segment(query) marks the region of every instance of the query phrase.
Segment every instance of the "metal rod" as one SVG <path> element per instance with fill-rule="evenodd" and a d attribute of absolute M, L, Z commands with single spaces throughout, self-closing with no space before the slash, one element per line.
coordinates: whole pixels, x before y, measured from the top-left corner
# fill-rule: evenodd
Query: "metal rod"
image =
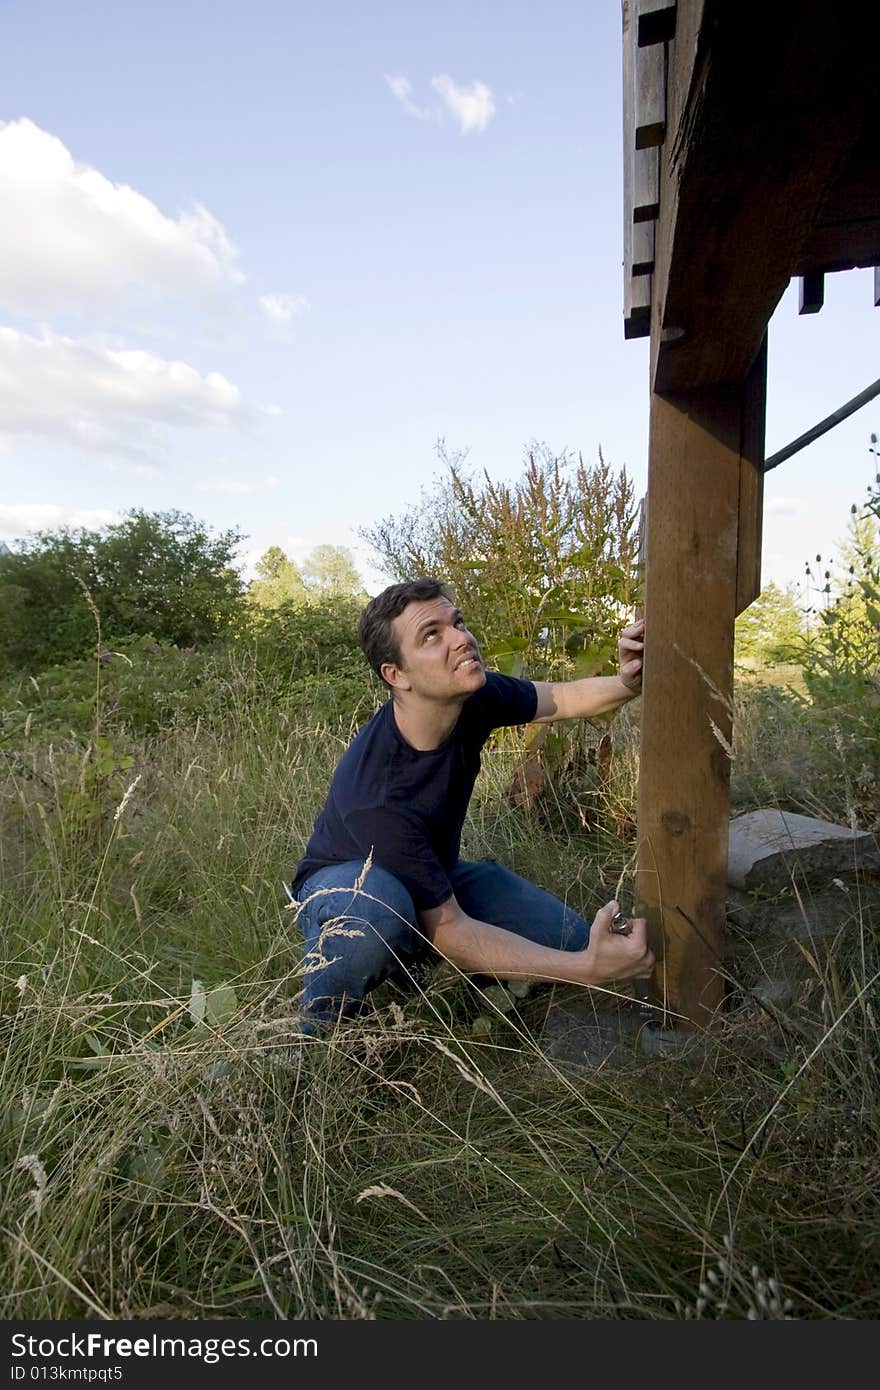
<path fill-rule="evenodd" d="M 880 378 L 849 401 L 795 440 L 765 460 L 762 471 L 766 473 L 786 460 L 879 395 L 880 395 Z"/>

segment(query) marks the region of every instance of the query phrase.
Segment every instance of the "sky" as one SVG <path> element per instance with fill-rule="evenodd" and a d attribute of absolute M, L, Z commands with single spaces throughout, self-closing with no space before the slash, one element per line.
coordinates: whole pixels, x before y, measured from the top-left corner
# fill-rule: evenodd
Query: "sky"
<path fill-rule="evenodd" d="M 444 0 L 443 4 L 341 0 L 153 0 L 150 4 L 0 0 L 0 537 L 11 544 L 34 528 L 105 524 L 132 508 L 190 511 L 216 529 L 240 528 L 245 573 L 271 544 L 299 561 L 319 543 L 350 546 L 371 593 L 384 583 L 356 530 L 416 505 L 441 469 L 437 441 L 495 479 L 515 479 L 532 441 L 628 470 L 640 496 L 646 488 L 649 396 L 647 341 L 623 338 L 620 6 L 617 0 Z M 770 324 L 767 453 L 779 449 L 879 376 L 880 310 L 873 308 L 873 273 L 865 269 L 827 277 L 823 312 L 800 317 L 792 283 Z M 877 401 L 766 477 L 763 580 L 798 581 L 808 558 L 830 554 L 876 470 L 868 439 L 880 426 Z"/>

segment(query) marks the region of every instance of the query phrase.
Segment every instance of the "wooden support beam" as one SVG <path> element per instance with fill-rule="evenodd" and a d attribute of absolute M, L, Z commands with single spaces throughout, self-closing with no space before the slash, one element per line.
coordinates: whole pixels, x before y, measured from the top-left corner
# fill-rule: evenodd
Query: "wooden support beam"
<path fill-rule="evenodd" d="M 824 274 L 820 272 L 812 272 L 800 278 L 799 315 L 818 313 L 824 305 Z"/>
<path fill-rule="evenodd" d="M 713 1022 L 722 999 L 723 928 L 727 890 L 733 634 L 736 603 L 743 422 L 743 388 L 723 386 L 651 397 L 645 596 L 646 629 L 638 815 L 637 912 L 647 917 L 654 951 L 662 956 L 654 986 L 671 1022 L 707 1027 Z"/>
<path fill-rule="evenodd" d="M 803 0 L 793 24 L 791 7 L 769 5 L 762 0 L 679 0 L 666 89 L 668 135 L 661 149 L 659 215 L 655 247 L 652 337 L 652 389 L 663 393 L 744 380 L 772 313 L 792 276 L 837 265 L 875 263 L 880 257 L 880 186 L 877 179 L 875 94 L 880 84 L 880 10 L 873 11 L 868 27 L 853 24 L 848 11 L 822 0 Z"/>

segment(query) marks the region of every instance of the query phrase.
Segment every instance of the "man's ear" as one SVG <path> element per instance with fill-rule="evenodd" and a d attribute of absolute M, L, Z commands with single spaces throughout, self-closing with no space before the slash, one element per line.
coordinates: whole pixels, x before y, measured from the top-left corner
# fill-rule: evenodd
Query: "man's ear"
<path fill-rule="evenodd" d="M 389 662 L 381 664 L 380 673 L 383 680 L 394 690 L 408 690 L 412 688 L 409 679 L 398 665 Z"/>

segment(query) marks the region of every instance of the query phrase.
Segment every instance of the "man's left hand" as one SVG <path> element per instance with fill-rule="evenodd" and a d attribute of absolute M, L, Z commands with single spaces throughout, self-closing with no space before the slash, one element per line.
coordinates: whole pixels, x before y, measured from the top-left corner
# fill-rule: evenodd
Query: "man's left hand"
<path fill-rule="evenodd" d="M 623 629 L 618 642 L 619 674 L 620 679 L 635 695 L 641 691 L 645 624 L 643 619 Z"/>

